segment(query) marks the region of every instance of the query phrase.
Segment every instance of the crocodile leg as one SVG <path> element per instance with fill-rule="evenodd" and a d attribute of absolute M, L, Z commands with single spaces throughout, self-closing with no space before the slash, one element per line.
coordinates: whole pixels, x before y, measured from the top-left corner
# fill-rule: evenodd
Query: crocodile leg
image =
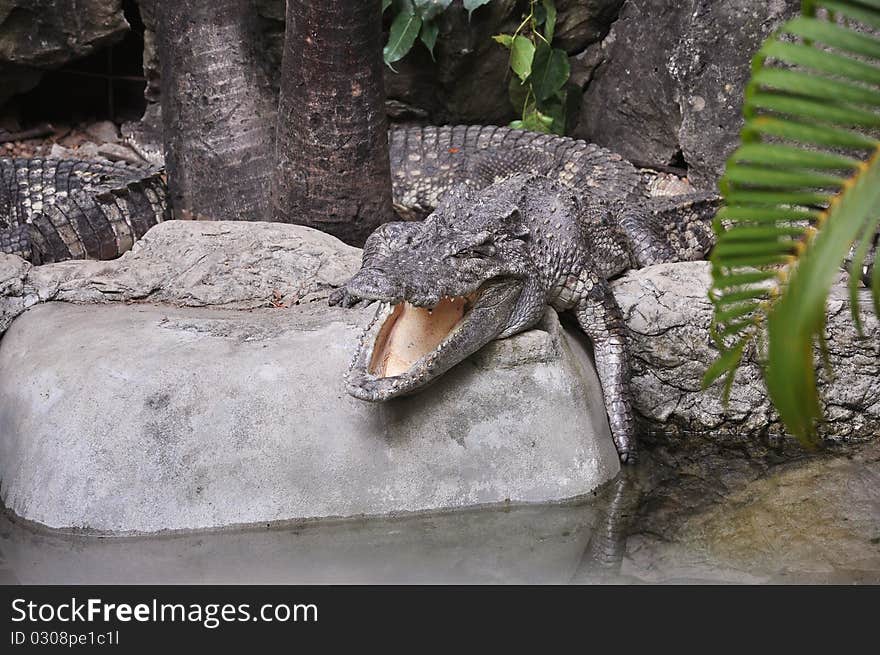
<path fill-rule="evenodd" d="M 612 204 L 611 209 L 612 218 L 625 238 L 631 251 L 633 265 L 640 268 L 656 264 L 703 259 L 714 244 L 714 235 L 711 225 L 712 219 L 720 206 L 720 197 L 711 193 L 698 193 L 681 196 L 659 197 L 637 202 L 621 200 Z"/>
<path fill-rule="evenodd" d="M 635 462 L 637 447 L 635 436 L 635 427 L 630 398 L 630 371 L 626 351 L 626 329 L 622 314 L 607 282 L 591 280 L 592 288 L 573 309 L 580 326 L 592 341 L 596 367 L 602 388 L 613 439 L 622 462 Z"/>

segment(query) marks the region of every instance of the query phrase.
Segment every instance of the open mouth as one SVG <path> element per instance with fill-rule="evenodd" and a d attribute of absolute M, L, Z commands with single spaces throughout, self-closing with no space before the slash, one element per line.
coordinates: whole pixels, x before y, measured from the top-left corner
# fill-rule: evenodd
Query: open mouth
<path fill-rule="evenodd" d="M 347 377 L 347 392 L 362 400 L 381 401 L 415 392 L 424 387 L 497 336 L 503 330 L 519 296 L 521 285 L 518 281 L 494 279 L 486 282 L 475 291 L 467 295 L 446 297 L 432 307 L 420 307 L 407 302 L 383 303 L 362 335 L 360 344 Z"/>
<path fill-rule="evenodd" d="M 479 295 L 479 290 L 467 296 L 445 297 L 433 308 L 419 307 L 404 301 L 393 306 L 391 313 L 382 325 L 374 343 L 372 355 L 368 369 L 369 373 L 379 378 L 400 376 L 411 369 L 414 364 L 430 353 L 435 351 L 460 323 L 465 316 L 472 308 L 474 302 Z"/>

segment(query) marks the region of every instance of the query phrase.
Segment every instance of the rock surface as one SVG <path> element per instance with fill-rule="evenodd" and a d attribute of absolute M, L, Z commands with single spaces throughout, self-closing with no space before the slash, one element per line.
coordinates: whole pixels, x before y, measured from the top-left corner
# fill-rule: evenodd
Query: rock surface
<path fill-rule="evenodd" d="M 740 113 L 743 89 L 749 73 L 749 60 L 767 35 L 801 6 L 797 0 L 734 0 L 727 2 L 708 2 L 704 0 L 628 0 L 607 37 L 597 47 L 601 62 L 584 94 L 576 136 L 611 148 L 632 160 L 657 164 L 688 164 L 691 179 L 700 186 L 711 186 L 720 175 L 725 161 L 733 147 L 742 121 Z"/>
<path fill-rule="evenodd" d="M 630 330 L 630 347 L 636 408 L 650 430 L 664 434 L 663 439 L 695 433 L 711 434 L 716 440 L 731 435 L 759 440 L 783 436 L 783 429 L 767 398 L 759 366 L 753 354 L 746 357 L 733 386 L 728 407 L 722 405 L 719 385 L 701 391 L 700 384 L 703 373 L 718 356 L 708 334 L 712 311 L 707 295 L 710 282 L 709 264 L 705 262 L 660 265 L 631 272 L 614 283 L 614 291 Z M 866 336 L 859 338 L 852 323 L 845 284 L 839 282 L 833 289 L 829 300 L 827 331 L 830 361 L 835 378 L 821 377 L 819 384 L 824 399 L 827 422 L 820 430 L 830 440 L 863 440 L 880 436 L 880 325 L 870 306 L 869 291 L 862 291 L 860 310 Z"/>
<path fill-rule="evenodd" d="M 13 94 L 29 90 L 39 81 L 39 71 L 59 67 L 74 59 L 82 57 L 99 48 L 121 39 L 130 28 L 123 14 L 121 0 L 8 0 L 0 5 L 0 99 L 0 104 Z"/>
<path fill-rule="evenodd" d="M 55 300 L 82 303 L 113 302 L 149 302 L 191 307 L 222 307 L 232 309 L 276 308 L 323 303 L 331 291 L 346 281 L 359 267 L 360 251 L 316 230 L 271 223 L 202 222 L 170 221 L 155 227 L 127 254 L 111 262 L 71 261 L 34 268 L 15 256 L 0 256 L 0 334 L 15 316 L 36 303 Z M 739 439 L 777 442 L 783 431 L 765 393 L 758 363 L 747 358 L 737 377 L 728 407 L 722 405 L 718 387 L 700 390 L 701 375 L 717 355 L 708 335 L 712 309 L 706 295 L 709 283 L 709 264 L 702 262 L 662 265 L 631 272 L 614 283 L 615 294 L 628 322 L 636 408 L 647 432 L 662 435 L 661 440 L 683 439 L 692 434 L 710 435 L 717 440 Z M 863 440 L 880 435 L 880 327 L 864 291 L 861 314 L 867 337 L 858 339 L 851 322 L 845 287 L 841 283 L 833 290 L 829 306 L 828 337 L 835 378 L 819 380 L 826 400 L 826 436 L 834 440 Z"/>
<path fill-rule="evenodd" d="M 17 256 L 0 254 L 0 337 L 11 323 L 26 307 L 25 303 L 24 282 L 32 266 L 27 262 Z"/>
<path fill-rule="evenodd" d="M 875 442 L 844 454 L 811 456 L 777 466 L 760 476 L 727 492 L 717 481 L 710 483 L 716 496 L 707 508 L 688 502 L 679 488 L 673 517 L 658 506 L 658 497 L 644 502 L 627 545 L 621 571 L 625 579 L 653 583 L 698 581 L 702 582 L 876 584 L 880 581 L 880 500 L 877 491 L 880 480 L 880 446 Z M 688 479 L 686 471 L 679 473 L 679 481 Z"/>
<path fill-rule="evenodd" d="M 72 302 L 143 301 L 196 307 L 217 306 L 236 309 L 285 306 L 325 299 L 331 290 L 342 285 L 359 268 L 361 251 L 325 233 L 305 227 L 263 222 L 193 221 L 169 221 L 155 226 L 122 257 L 111 261 L 71 261 L 31 268 L 23 290 L 41 301 L 58 300 Z"/>
<path fill-rule="evenodd" d="M 586 494 L 615 475 L 620 468 L 607 425 L 599 384 L 584 348 L 566 338 L 552 312 L 544 327 L 493 345 L 447 375 L 426 394 L 386 404 L 364 403 L 344 393 L 343 378 L 361 327 L 371 310 L 347 311 L 309 305 L 285 310 L 242 311 L 113 304 L 89 306 L 53 302 L 34 308 L 15 321 L 0 344 L 0 474 L 4 505 L 21 517 L 55 528 L 82 528 L 115 533 L 207 528 L 305 518 L 375 515 L 509 502 L 553 502 Z"/>

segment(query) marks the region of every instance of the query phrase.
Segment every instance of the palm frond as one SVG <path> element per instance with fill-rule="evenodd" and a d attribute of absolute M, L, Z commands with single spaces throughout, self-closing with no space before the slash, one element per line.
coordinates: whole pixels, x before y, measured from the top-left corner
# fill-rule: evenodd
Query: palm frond
<path fill-rule="evenodd" d="M 752 61 L 752 76 L 746 89 L 741 144 L 729 159 L 720 187 L 726 203 L 713 224 L 718 240 L 712 256 L 712 287 L 709 294 L 715 309 L 712 334 L 722 354 L 704 377 L 704 386 L 725 377 L 728 390 L 745 351 L 752 342 L 767 336 L 765 379 L 771 400 L 789 431 L 806 443 L 813 443 L 822 408 L 817 394 L 814 343 L 823 344 L 826 301 L 842 261 L 855 243 L 850 294 L 855 324 L 861 330 L 857 303 L 862 267 L 880 220 L 880 42 L 872 31 L 880 30 L 880 0 L 813 0 L 803 2 L 801 15 L 785 24 L 765 42 Z M 871 282 L 875 309 L 880 309 L 880 266 L 875 266 Z"/>

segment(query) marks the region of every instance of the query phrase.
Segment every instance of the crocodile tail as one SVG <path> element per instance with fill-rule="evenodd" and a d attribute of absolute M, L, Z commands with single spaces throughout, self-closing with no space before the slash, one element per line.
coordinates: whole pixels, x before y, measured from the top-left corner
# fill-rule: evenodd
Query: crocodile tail
<path fill-rule="evenodd" d="M 45 263 L 75 258 L 112 259 L 127 251 L 150 227 L 168 218 L 168 206 L 163 171 L 158 168 L 144 168 L 107 162 L 35 159 L 0 159 L 0 207 L 6 225 L 0 224 L 0 229 L 20 228 L 16 234 L 20 240 L 27 234 L 30 245 L 30 260 Z"/>

